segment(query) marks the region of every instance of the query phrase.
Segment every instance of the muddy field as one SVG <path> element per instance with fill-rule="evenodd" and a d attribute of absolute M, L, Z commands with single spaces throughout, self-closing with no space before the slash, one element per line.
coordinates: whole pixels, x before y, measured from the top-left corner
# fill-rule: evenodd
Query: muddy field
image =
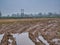
<path fill-rule="evenodd" d="M 38 19 L 0 19 L 0 34 L 4 34 L 5 32 L 9 32 L 14 34 L 19 33 L 19 34 L 23 33 L 28 32 L 30 36 L 33 36 L 32 39 L 31 37 L 32 42 L 37 43 L 35 42 L 34 41 L 34 40 L 38 42 L 40 42 L 40 44 L 38 45 L 42 44 L 40 45 L 60 45 L 60 19 L 58 18 L 40 18 Z M 47 41 L 49 44 L 46 43 L 42 40 L 41 39 L 42 35 L 44 39 L 47 40 Z M 33 38 L 36 38 L 40 41 L 38 41 Z M 39 44 L 34 44 L 37 45 Z M 30 34 L 31 34 L 32 35 L 30 35 Z M 39 36 L 40 36 L 40 37 L 39 38 Z"/>

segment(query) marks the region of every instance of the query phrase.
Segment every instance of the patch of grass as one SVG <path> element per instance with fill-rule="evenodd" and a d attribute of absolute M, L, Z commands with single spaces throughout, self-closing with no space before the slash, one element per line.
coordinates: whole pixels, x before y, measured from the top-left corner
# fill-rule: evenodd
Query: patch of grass
<path fill-rule="evenodd" d="M 60 18 L 33 18 L 29 19 L 0 19 L 0 24 L 6 24 L 15 23 L 15 22 L 24 24 L 25 23 L 32 23 L 43 22 L 44 23 L 50 21 L 48 20 L 53 20 L 58 19 Z"/>

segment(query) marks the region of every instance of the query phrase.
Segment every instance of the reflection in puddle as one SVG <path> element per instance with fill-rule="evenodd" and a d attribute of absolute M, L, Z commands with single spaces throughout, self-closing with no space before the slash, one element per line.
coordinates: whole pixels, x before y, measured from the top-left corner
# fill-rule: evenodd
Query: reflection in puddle
<path fill-rule="evenodd" d="M 60 45 L 60 39 L 54 38 L 56 39 L 52 39 L 52 42 L 55 42 L 56 45 Z"/>
<path fill-rule="evenodd" d="M 0 34 L 0 44 L 2 39 L 4 35 L 5 34 Z"/>
<path fill-rule="evenodd" d="M 16 40 L 17 45 L 36 45 L 31 41 L 33 40 L 30 40 L 28 36 L 28 32 L 24 33 L 20 33 L 22 34 L 15 33 L 17 34 L 12 34 L 13 36 Z M 42 36 L 39 36 L 39 38 L 44 44 L 49 45 L 46 40 L 44 40 Z M 0 37 L 0 43 L 2 39 L 4 34 L 1 34 Z"/>
<path fill-rule="evenodd" d="M 13 36 L 16 40 L 17 45 L 34 45 L 34 43 L 30 40 L 28 36 L 28 31 L 27 33 L 23 33 L 19 34 L 18 33 L 14 34 L 12 34 Z M 4 35 L 4 34 L 1 34 L 0 37 L 0 43 L 2 39 Z"/>
<path fill-rule="evenodd" d="M 18 34 L 13 34 L 13 37 L 17 38 L 16 39 L 16 41 L 17 45 L 34 45 L 34 43 L 30 40 L 28 36 L 28 32 L 19 34 L 17 33 Z"/>
<path fill-rule="evenodd" d="M 16 40 L 17 45 L 35 45 L 32 41 L 28 36 L 28 32 L 24 33 L 20 33 L 22 34 L 15 33 L 17 34 L 12 34 L 13 36 Z M 46 45 L 50 45 L 47 41 L 47 39 L 46 41 L 42 35 L 39 35 L 38 39 L 36 40 L 40 39 L 39 40 L 43 42 L 41 43 L 44 43 Z M 60 45 L 60 39 L 55 38 L 55 39 L 52 40 L 52 42 L 54 42 L 56 44 Z M 0 34 L 0 44 L 2 39 L 4 35 L 5 34 Z M 8 41 L 11 42 L 11 40 Z"/>
<path fill-rule="evenodd" d="M 44 39 L 43 36 L 39 36 L 38 38 L 46 45 L 50 45 L 49 44 L 47 41 L 47 40 Z"/>

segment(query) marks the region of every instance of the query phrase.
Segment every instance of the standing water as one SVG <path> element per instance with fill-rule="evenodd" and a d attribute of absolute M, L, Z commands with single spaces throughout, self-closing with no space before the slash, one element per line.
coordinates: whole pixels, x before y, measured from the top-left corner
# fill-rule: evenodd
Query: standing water
<path fill-rule="evenodd" d="M 0 44 L 2 39 L 4 35 L 5 34 L 0 34 Z"/>
<path fill-rule="evenodd" d="M 17 45 L 34 45 L 34 43 L 30 40 L 28 36 L 28 32 L 19 34 L 17 33 L 18 34 L 13 34 L 13 37 L 17 38 L 16 39 L 16 41 Z"/>
<path fill-rule="evenodd" d="M 13 36 L 16 40 L 17 45 L 36 45 L 31 41 L 33 40 L 30 40 L 29 36 L 28 38 L 28 32 L 24 32 L 26 33 L 17 34 L 19 33 L 13 34 L 12 33 Z M 40 34 L 39 38 L 45 45 L 49 45 L 49 44 Z M 4 35 L 5 34 L 1 34 L 0 37 L 0 43 L 2 39 Z M 10 42 L 12 41 L 10 40 L 9 40 Z"/>

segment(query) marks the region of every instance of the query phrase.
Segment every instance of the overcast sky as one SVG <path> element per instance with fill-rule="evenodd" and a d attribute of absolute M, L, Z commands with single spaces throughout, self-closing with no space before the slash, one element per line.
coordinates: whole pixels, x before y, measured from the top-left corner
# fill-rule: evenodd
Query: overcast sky
<path fill-rule="evenodd" d="M 23 10 L 24 8 L 25 13 L 32 13 L 43 12 L 41 13 L 48 12 L 55 12 L 59 13 L 60 11 L 60 0 L 0 0 L 0 10 L 3 14 L 7 15 L 8 14 L 16 13 L 16 12 L 20 13 L 22 8 Z"/>

